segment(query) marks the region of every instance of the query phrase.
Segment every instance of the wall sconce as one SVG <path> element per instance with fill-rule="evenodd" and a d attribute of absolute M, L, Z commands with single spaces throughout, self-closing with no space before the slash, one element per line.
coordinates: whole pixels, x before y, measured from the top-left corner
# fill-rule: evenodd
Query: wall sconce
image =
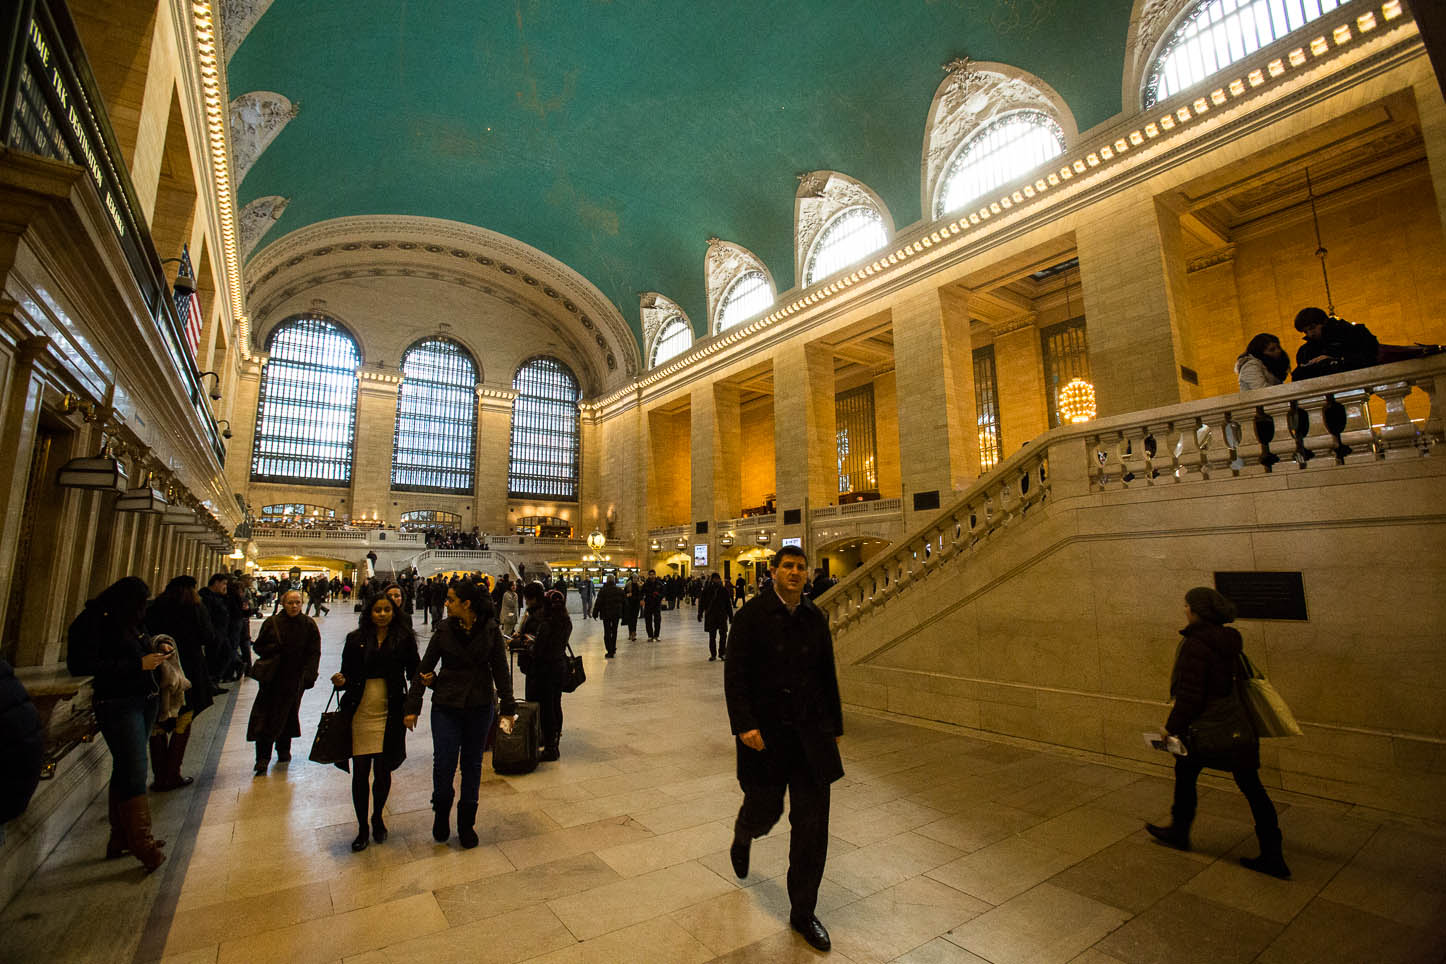
<path fill-rule="evenodd" d="M 229 420 L 223 419 L 214 421 L 218 427 L 224 423 L 226 427 L 222 430 L 221 434 L 223 439 L 229 440 L 233 438 L 233 433 L 231 429 Z"/>
<path fill-rule="evenodd" d="M 771 537 L 769 533 L 765 531 L 760 531 L 756 537 L 757 544 L 761 546 L 765 546 L 769 544 L 771 540 Z"/>
<path fill-rule="evenodd" d="M 127 490 L 118 498 L 115 509 L 122 512 L 139 512 L 159 514 L 169 505 L 165 495 L 153 486 L 152 477 L 149 473 L 138 487 Z"/>
<path fill-rule="evenodd" d="M 94 457 L 80 457 L 71 459 L 59 469 L 56 480 L 58 487 L 123 492 L 127 478 L 125 470 L 114 456 L 103 450 L 100 454 Z"/>
<path fill-rule="evenodd" d="M 656 539 L 651 539 L 648 545 L 650 551 L 655 552 L 661 551 L 662 547 L 661 543 Z"/>
<path fill-rule="evenodd" d="M 724 548 L 728 548 L 733 546 L 735 541 L 734 533 L 729 532 L 724 534 L 719 538 L 720 545 Z"/>
<path fill-rule="evenodd" d="M 197 289 L 197 283 L 188 259 L 178 258 L 161 259 L 161 265 L 175 263 L 179 265 L 173 288 L 176 293 L 182 295 L 194 294 Z"/>
<path fill-rule="evenodd" d="M 675 542 L 675 547 L 679 550 L 685 550 L 689 543 L 685 537 L 679 537 Z"/>
<path fill-rule="evenodd" d="M 208 393 L 209 397 L 214 401 L 218 401 L 223 397 L 219 387 L 220 381 L 220 376 L 218 372 L 214 371 L 206 371 L 200 373 L 198 378 L 202 380 L 209 376 L 215 377 L 216 381 Z"/>

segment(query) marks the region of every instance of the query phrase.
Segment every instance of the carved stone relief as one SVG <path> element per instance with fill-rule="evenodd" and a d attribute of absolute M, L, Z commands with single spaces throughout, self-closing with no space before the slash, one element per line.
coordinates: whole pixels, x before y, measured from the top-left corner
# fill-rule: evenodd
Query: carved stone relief
<path fill-rule="evenodd" d="M 225 57 L 228 62 L 253 27 L 272 4 L 272 0 L 222 0 L 220 7 L 220 16 Z"/>
<path fill-rule="evenodd" d="M 1054 119 L 1064 133 L 1067 146 L 1075 144 L 1078 134 L 1077 125 L 1067 104 L 1050 86 L 1031 74 L 1004 64 L 969 61 L 965 58 L 946 65 L 949 75 L 937 90 L 928 117 L 923 156 L 922 185 L 923 209 L 933 215 L 939 181 L 958 148 L 978 129 L 1003 114 L 1024 109 L 1038 110 Z"/>
<path fill-rule="evenodd" d="M 644 292 L 640 298 L 640 316 L 642 321 L 645 365 L 652 359 L 654 346 L 664 324 L 673 317 L 681 317 L 696 337 L 696 331 L 686 313 L 676 302 L 657 292 Z"/>
<path fill-rule="evenodd" d="M 815 171 L 801 177 L 795 205 L 795 276 L 801 285 L 809 253 L 822 230 L 836 214 L 848 208 L 859 206 L 868 207 L 881 214 L 889 237 L 894 234 L 894 224 L 890 213 L 877 194 L 855 179 L 834 171 Z"/>
<path fill-rule="evenodd" d="M 705 276 L 707 288 L 707 306 L 709 322 L 709 332 L 716 334 L 718 327 L 717 316 L 721 301 L 729 285 L 740 275 L 748 271 L 757 270 L 762 272 L 776 298 L 777 289 L 770 272 L 762 260 L 741 245 L 711 237 L 705 259 Z"/>
<path fill-rule="evenodd" d="M 301 106 L 278 93 L 267 91 L 252 91 L 239 96 L 230 103 L 230 131 L 236 184 L 240 183 L 261 153 L 299 112 Z"/>
<path fill-rule="evenodd" d="M 255 199 L 246 205 L 239 215 L 239 226 L 240 258 L 243 264 L 264 236 L 282 215 L 289 203 L 289 198 L 278 196 L 264 196 Z"/>
<path fill-rule="evenodd" d="M 1123 103 L 1127 112 L 1140 108 L 1142 104 L 1141 96 L 1155 52 L 1180 13 L 1193 4 L 1190 0 L 1136 0 L 1129 25 L 1125 55 L 1123 85 Z"/>

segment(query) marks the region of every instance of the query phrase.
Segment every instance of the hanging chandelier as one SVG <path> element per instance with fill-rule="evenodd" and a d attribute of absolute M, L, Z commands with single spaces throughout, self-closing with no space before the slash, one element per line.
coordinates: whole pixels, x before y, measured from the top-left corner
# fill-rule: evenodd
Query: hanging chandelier
<path fill-rule="evenodd" d="M 1083 378 L 1076 377 L 1060 389 L 1058 396 L 1058 409 L 1063 421 L 1070 424 L 1079 424 L 1092 420 L 1097 414 L 1096 398 L 1094 386 Z"/>

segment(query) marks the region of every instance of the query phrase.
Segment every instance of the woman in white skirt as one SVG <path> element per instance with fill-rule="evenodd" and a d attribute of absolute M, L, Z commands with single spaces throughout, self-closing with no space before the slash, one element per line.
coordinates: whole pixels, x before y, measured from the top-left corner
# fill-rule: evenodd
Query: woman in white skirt
<path fill-rule="evenodd" d="M 381 844 L 388 837 L 382 814 L 391 788 L 391 772 L 405 760 L 404 708 L 407 686 L 417 675 L 419 656 L 415 635 L 405 619 L 399 619 L 393 602 L 384 591 L 373 598 L 361 616 L 359 628 L 348 635 L 343 649 L 341 670 L 331 678 L 334 685 L 344 689 L 340 707 L 352 716 L 352 797 L 360 831 L 351 846 L 353 851 L 365 850 L 371 837 Z M 368 793 L 371 797 L 371 817 L 368 823 Z M 347 770 L 348 760 L 336 765 Z"/>

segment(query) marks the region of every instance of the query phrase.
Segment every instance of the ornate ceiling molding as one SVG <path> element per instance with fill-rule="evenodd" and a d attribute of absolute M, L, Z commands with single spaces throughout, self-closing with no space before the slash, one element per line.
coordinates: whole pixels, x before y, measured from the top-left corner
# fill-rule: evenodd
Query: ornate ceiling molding
<path fill-rule="evenodd" d="M 1193 5 L 1192 0 L 1135 0 L 1129 23 L 1123 66 L 1122 89 L 1122 103 L 1127 114 L 1142 109 L 1144 85 L 1157 50 L 1167 37 L 1170 29 L 1181 14 Z"/>
<path fill-rule="evenodd" d="M 281 94 L 269 91 L 253 91 L 238 96 L 230 102 L 230 129 L 235 183 L 239 185 L 258 157 L 292 119 L 299 113 L 300 103 L 294 103 Z"/>
<path fill-rule="evenodd" d="M 220 17 L 222 24 L 222 35 L 225 43 L 224 52 L 226 60 L 229 61 L 251 30 L 272 4 L 273 0 L 222 0 L 220 7 Z"/>
<path fill-rule="evenodd" d="M 704 267 L 707 292 L 708 333 L 716 335 L 718 328 L 718 313 L 722 299 L 730 284 L 739 276 L 747 271 L 758 270 L 764 275 L 775 299 L 777 295 L 777 287 L 770 270 L 762 259 L 746 248 L 736 243 L 715 238 L 709 238 Z"/>
<path fill-rule="evenodd" d="M 1006 64 L 958 58 L 944 65 L 948 75 L 936 91 L 926 119 L 921 167 L 921 204 L 927 218 L 932 218 L 940 180 L 958 148 L 978 129 L 1003 114 L 1024 109 L 1039 110 L 1054 119 L 1063 131 L 1067 149 L 1073 148 L 1078 140 L 1078 127 L 1070 107 L 1052 87 L 1031 73 Z"/>
<path fill-rule="evenodd" d="M 617 308 L 591 283 L 561 262 L 518 240 L 461 222 L 410 216 L 359 216 L 320 222 L 290 233 L 265 248 L 247 264 L 248 303 L 261 304 L 278 277 L 305 263 L 355 261 L 359 251 L 380 265 L 387 262 L 421 273 L 430 270 L 449 278 L 466 278 L 499 291 L 533 292 L 535 297 L 524 300 L 575 336 L 568 342 L 588 344 L 604 377 L 592 381 L 596 389 L 604 391 L 636 376 L 642 368 L 638 342 Z"/>
<path fill-rule="evenodd" d="M 265 235 L 282 215 L 289 203 L 290 198 L 274 195 L 270 195 L 257 198 L 248 203 L 242 211 L 239 220 L 239 252 L 242 260 L 247 259 Z"/>
<path fill-rule="evenodd" d="M 644 292 L 640 297 L 640 316 L 643 328 L 645 352 L 644 357 L 649 360 L 653 358 L 654 347 L 661 330 L 667 321 L 676 317 L 681 318 L 696 338 L 696 331 L 686 312 L 673 300 L 657 292 Z"/>

